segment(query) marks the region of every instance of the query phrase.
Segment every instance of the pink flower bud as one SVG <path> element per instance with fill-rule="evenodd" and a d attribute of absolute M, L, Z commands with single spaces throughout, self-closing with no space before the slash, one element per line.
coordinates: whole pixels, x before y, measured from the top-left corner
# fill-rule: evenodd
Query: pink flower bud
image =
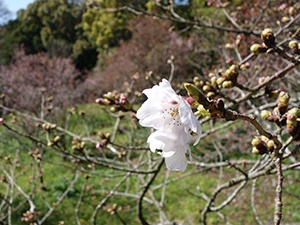
<path fill-rule="evenodd" d="M 125 104 L 127 100 L 126 96 L 123 94 L 121 94 L 119 100 L 120 105 L 121 104 Z"/>

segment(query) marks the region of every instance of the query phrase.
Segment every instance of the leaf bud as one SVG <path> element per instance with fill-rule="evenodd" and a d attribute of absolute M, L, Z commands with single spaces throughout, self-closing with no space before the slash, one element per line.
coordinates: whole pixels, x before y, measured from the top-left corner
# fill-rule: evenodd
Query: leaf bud
<path fill-rule="evenodd" d="M 189 83 L 184 83 L 184 86 L 189 95 L 190 96 L 197 101 L 199 100 L 199 98 L 200 90 L 195 86 Z"/>
<path fill-rule="evenodd" d="M 275 43 L 275 37 L 272 29 L 268 28 L 267 28 L 263 30 L 261 34 L 261 39 L 266 46 L 270 48 L 273 47 L 274 47 Z"/>
<path fill-rule="evenodd" d="M 197 112 L 194 114 L 199 115 L 206 116 L 210 116 L 210 113 L 203 107 L 204 106 L 200 104 L 197 108 Z"/>

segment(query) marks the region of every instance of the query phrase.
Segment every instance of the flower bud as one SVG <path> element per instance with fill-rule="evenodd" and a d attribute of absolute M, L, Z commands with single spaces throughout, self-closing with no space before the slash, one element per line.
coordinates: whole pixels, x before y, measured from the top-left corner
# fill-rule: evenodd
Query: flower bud
<path fill-rule="evenodd" d="M 256 155 L 260 154 L 258 149 L 255 147 L 252 148 L 252 153 L 254 154 L 258 154 Z"/>
<path fill-rule="evenodd" d="M 59 142 L 60 140 L 60 136 L 56 136 L 53 141 L 55 143 Z"/>
<path fill-rule="evenodd" d="M 222 84 L 226 79 L 223 77 L 219 77 L 218 79 L 217 77 L 216 83 L 221 86 Z"/>
<path fill-rule="evenodd" d="M 207 92 L 212 91 L 212 87 L 209 85 L 204 85 L 202 89 L 203 89 L 204 92 Z"/>
<path fill-rule="evenodd" d="M 105 98 L 110 99 L 114 99 L 115 97 L 115 93 L 111 92 L 108 92 L 102 96 Z"/>
<path fill-rule="evenodd" d="M 113 104 L 112 103 L 109 99 L 105 98 L 98 98 L 94 101 L 97 103 L 101 105 L 105 105 L 105 106 Z"/>
<path fill-rule="evenodd" d="M 261 143 L 261 139 L 260 138 L 256 136 L 256 137 L 253 138 L 251 142 L 251 145 L 255 147 L 256 146 L 257 146 Z"/>
<path fill-rule="evenodd" d="M 265 53 L 267 50 L 268 49 L 260 44 L 254 44 L 250 47 L 250 51 L 255 54 Z"/>
<path fill-rule="evenodd" d="M 300 135 L 300 130 L 299 128 L 300 124 L 299 120 L 300 114 L 300 109 L 296 108 L 291 108 L 286 114 L 286 124 L 288 132 L 295 138 L 298 139 Z"/>
<path fill-rule="evenodd" d="M 227 70 L 226 70 L 225 74 L 225 78 L 232 81 L 236 81 L 236 80 L 238 76 L 238 67 L 235 65 L 231 65 L 229 69 Z"/>
<path fill-rule="evenodd" d="M 274 47 L 275 43 L 275 37 L 272 29 L 268 28 L 267 28 L 263 30 L 261 34 L 261 39 L 266 46 L 270 48 L 273 47 Z"/>
<path fill-rule="evenodd" d="M 275 142 L 272 140 L 268 140 L 267 142 L 267 146 L 270 152 L 273 152 L 275 148 Z"/>
<path fill-rule="evenodd" d="M 297 127 L 297 119 L 294 115 L 288 114 L 287 117 L 286 124 L 288 131 L 292 136 Z"/>
<path fill-rule="evenodd" d="M 272 113 L 270 111 L 266 110 L 262 110 L 260 114 L 262 118 L 262 119 L 267 120 L 269 120 L 272 115 Z"/>
<path fill-rule="evenodd" d="M 217 78 L 218 77 L 214 76 L 212 77 L 211 78 L 211 85 L 215 87 L 217 86 Z"/>
<path fill-rule="evenodd" d="M 253 145 L 252 152 L 252 153 L 257 154 L 264 154 L 268 152 L 268 148 L 264 139 L 264 136 L 258 137 L 259 136 L 255 136 L 251 142 L 252 147 Z"/>
<path fill-rule="evenodd" d="M 208 92 L 206 96 L 209 98 L 213 98 L 215 95 L 215 93 L 213 92 Z"/>
<path fill-rule="evenodd" d="M 113 114 L 114 113 L 119 111 L 117 107 L 113 106 L 110 108 L 110 110 Z"/>
<path fill-rule="evenodd" d="M 222 85 L 223 88 L 229 88 L 233 87 L 233 85 L 232 81 L 227 81 L 227 80 L 223 82 Z"/>
<path fill-rule="evenodd" d="M 193 79 L 193 83 L 197 83 L 200 82 L 200 78 L 197 76 L 196 75 Z"/>
<path fill-rule="evenodd" d="M 293 50 L 296 49 L 298 49 L 298 45 L 297 41 L 293 40 L 289 42 L 289 48 Z"/>
<path fill-rule="evenodd" d="M 286 92 L 282 92 L 284 91 L 280 92 L 277 100 L 278 106 L 279 111 L 282 116 L 286 111 L 288 107 L 288 104 L 290 99 L 290 95 Z"/>
<path fill-rule="evenodd" d="M 290 109 L 287 113 L 287 114 L 295 116 L 297 118 L 299 118 L 300 116 L 300 109 L 298 108 L 294 108 Z"/>

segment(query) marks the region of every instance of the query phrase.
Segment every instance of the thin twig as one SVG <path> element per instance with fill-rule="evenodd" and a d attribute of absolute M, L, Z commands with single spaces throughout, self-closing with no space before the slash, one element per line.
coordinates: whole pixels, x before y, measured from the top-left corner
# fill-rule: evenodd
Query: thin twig
<path fill-rule="evenodd" d="M 146 220 L 143 215 L 143 199 L 148 190 L 158 174 L 161 168 L 164 163 L 164 160 L 162 159 L 157 168 L 155 173 L 154 173 L 149 181 L 146 186 L 145 186 L 143 191 L 139 199 L 138 204 L 138 216 L 141 222 L 141 224 L 145 225 L 149 225 L 149 224 Z"/>
<path fill-rule="evenodd" d="M 68 193 L 70 192 L 77 181 L 79 177 L 80 174 L 78 170 L 77 169 L 74 178 L 70 183 L 64 192 L 58 199 L 55 203 L 56 204 L 52 204 L 48 211 L 41 220 L 38 221 L 39 224 L 41 224 L 46 221 L 46 220 L 60 204 L 67 196 Z"/>
<path fill-rule="evenodd" d="M 95 225 L 97 224 L 97 222 L 96 220 L 98 212 L 109 199 L 113 196 L 115 192 L 126 180 L 131 174 L 129 171 L 115 186 L 101 201 L 95 208 L 93 213 L 92 216 L 92 223 Z"/>
<path fill-rule="evenodd" d="M 253 179 L 252 183 L 251 194 L 251 206 L 254 216 L 254 218 L 257 223 L 257 224 L 262 225 L 263 225 L 262 221 L 260 219 L 255 206 L 255 197 L 256 187 L 257 179 Z"/>
<path fill-rule="evenodd" d="M 283 207 L 282 198 L 283 182 L 284 176 L 283 178 L 282 165 L 282 153 L 280 153 L 277 158 L 275 163 L 277 170 L 277 181 L 276 194 L 275 201 L 274 220 L 274 225 L 280 225 L 282 217 L 282 205 Z"/>

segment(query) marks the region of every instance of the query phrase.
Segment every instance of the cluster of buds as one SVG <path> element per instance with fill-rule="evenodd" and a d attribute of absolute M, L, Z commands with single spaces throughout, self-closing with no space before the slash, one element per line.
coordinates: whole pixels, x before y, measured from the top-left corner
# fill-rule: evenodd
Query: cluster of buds
<path fill-rule="evenodd" d="M 42 156 L 38 148 L 36 148 L 36 149 L 29 152 L 29 155 L 34 159 L 39 162 L 40 161 L 42 160 Z"/>
<path fill-rule="evenodd" d="M 54 97 L 53 96 L 49 96 L 51 97 L 47 97 L 45 100 L 47 101 L 45 102 L 49 104 L 47 105 L 46 105 L 45 109 L 49 112 L 51 112 L 53 108 L 52 102 L 53 102 Z"/>
<path fill-rule="evenodd" d="M 275 144 L 273 140 L 271 140 L 264 136 L 255 136 L 251 142 L 252 148 L 252 153 L 255 154 L 259 154 L 259 155 L 272 153 L 273 152 L 275 148 Z"/>
<path fill-rule="evenodd" d="M 118 158 L 124 158 L 122 157 L 126 156 L 127 152 L 123 150 L 121 150 L 118 154 Z"/>
<path fill-rule="evenodd" d="M 72 150 L 81 151 L 83 151 L 85 147 L 85 142 L 84 142 L 78 138 L 74 138 L 72 141 Z"/>
<path fill-rule="evenodd" d="M 57 125 L 56 124 L 46 123 L 42 123 L 42 124 L 38 122 L 34 125 L 37 127 L 40 127 L 44 129 L 45 131 L 50 132 L 56 129 L 57 127 Z"/>
<path fill-rule="evenodd" d="M 256 43 L 254 44 L 250 47 L 250 51 L 255 54 L 266 53 L 269 48 L 273 48 L 275 45 L 275 37 L 272 29 L 268 28 L 267 28 L 263 30 L 261 34 L 261 39 L 263 43 L 261 44 Z"/>
<path fill-rule="evenodd" d="M 106 205 L 105 210 L 111 214 L 112 215 L 114 215 L 118 209 L 117 204 L 115 203 L 111 206 L 107 206 Z"/>
<path fill-rule="evenodd" d="M 205 93 L 208 98 L 213 98 L 215 95 L 217 91 L 214 79 L 213 76 L 215 75 L 212 73 L 210 73 L 209 76 L 211 79 L 210 83 L 209 81 L 203 82 L 198 76 L 194 77 L 193 81 L 194 85 Z"/>
<path fill-rule="evenodd" d="M 208 98 L 212 98 L 216 96 L 218 92 L 221 88 L 227 88 L 225 89 L 232 88 L 237 82 L 237 80 L 239 73 L 240 68 L 236 65 L 231 65 L 225 72 L 222 70 L 218 71 L 218 74 L 210 73 L 209 74 L 210 81 L 205 81 L 207 82 L 201 81 L 199 77 L 194 77 L 193 82 L 196 87 L 204 92 Z M 245 68 L 247 66 L 245 65 L 241 65 Z"/>
<path fill-rule="evenodd" d="M 53 140 L 48 142 L 48 146 L 51 147 L 49 146 L 57 145 L 61 139 L 60 136 L 55 136 Z"/>
<path fill-rule="evenodd" d="M 102 148 L 106 146 L 110 139 L 110 135 L 111 137 L 110 133 L 107 133 L 99 132 L 98 135 L 101 139 L 101 141 L 96 144 L 96 148 L 98 149 Z"/>
<path fill-rule="evenodd" d="M 26 213 L 23 213 L 23 218 L 22 216 L 21 221 L 28 223 L 31 225 L 32 224 L 34 224 L 35 220 L 35 216 L 33 211 L 28 211 L 30 210 L 26 211 Z"/>
<path fill-rule="evenodd" d="M 261 113 L 261 117 L 265 120 L 272 122 L 275 122 L 278 126 L 282 126 L 285 125 L 286 120 L 285 122 L 286 117 L 285 114 L 287 111 L 290 98 L 290 95 L 286 92 L 283 91 L 279 92 L 277 100 L 277 107 L 274 108 L 272 112 L 267 110 L 262 110 Z"/>
<path fill-rule="evenodd" d="M 292 51 L 293 54 L 295 54 L 299 55 L 300 53 L 300 45 L 297 41 L 293 40 L 289 42 L 289 47 Z"/>
<path fill-rule="evenodd" d="M 112 215 L 116 214 L 116 213 L 128 208 L 128 207 L 117 206 L 117 205 L 115 202 L 114 204 L 110 206 L 108 205 L 107 205 L 103 207 L 104 209 L 105 210 Z"/>
<path fill-rule="evenodd" d="M 114 92 L 109 92 L 105 94 L 104 93 L 103 97 L 99 98 L 96 99 L 95 102 L 101 105 L 106 106 L 110 106 L 111 108 L 110 107 L 111 112 L 117 112 L 122 111 L 126 112 L 128 111 L 132 111 L 132 106 L 128 100 L 125 94 L 121 93 L 122 94 L 118 94 Z"/>
<path fill-rule="evenodd" d="M 267 110 L 263 110 L 261 113 L 261 117 L 265 120 L 276 123 L 279 126 L 286 126 L 287 129 L 290 135 L 296 140 L 300 140 L 300 109 L 298 108 L 293 108 L 288 110 L 288 106 L 290 98 L 290 95 L 286 92 L 281 91 L 278 95 L 277 102 L 277 107 L 274 108 L 272 112 Z"/>

